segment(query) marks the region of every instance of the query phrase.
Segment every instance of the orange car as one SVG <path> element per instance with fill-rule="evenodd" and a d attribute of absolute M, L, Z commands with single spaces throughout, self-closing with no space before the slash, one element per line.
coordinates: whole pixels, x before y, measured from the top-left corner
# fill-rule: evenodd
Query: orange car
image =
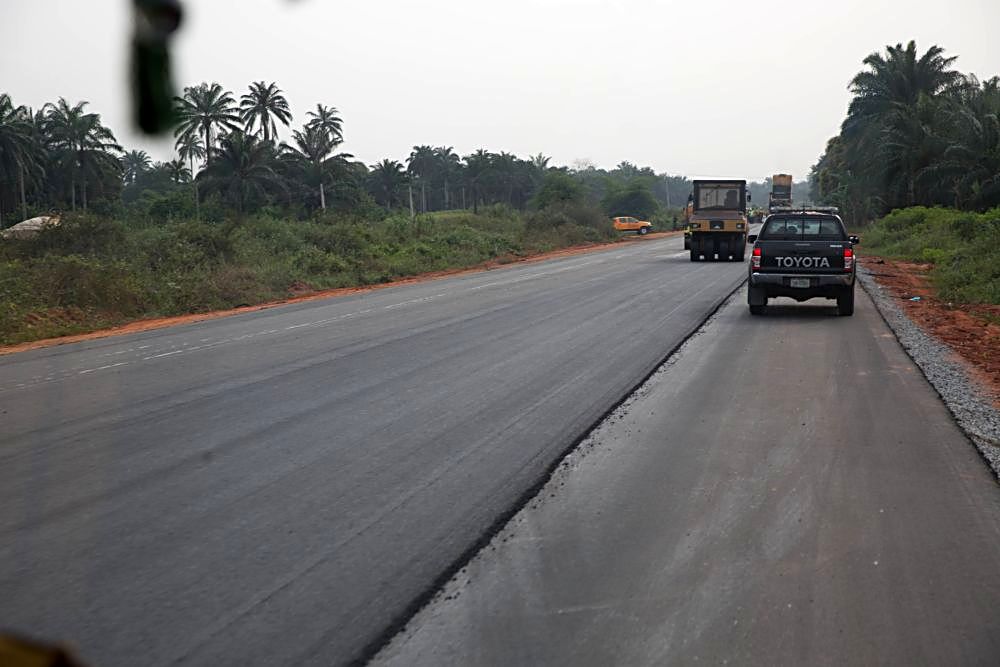
<path fill-rule="evenodd" d="M 635 232 L 641 235 L 645 235 L 651 231 L 652 226 L 651 222 L 638 220 L 637 218 L 629 216 L 619 216 L 613 218 L 613 226 L 617 231 Z"/>

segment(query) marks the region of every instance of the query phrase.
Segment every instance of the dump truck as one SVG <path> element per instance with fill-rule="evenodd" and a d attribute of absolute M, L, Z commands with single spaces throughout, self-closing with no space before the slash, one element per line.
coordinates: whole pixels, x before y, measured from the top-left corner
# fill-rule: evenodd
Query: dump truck
<path fill-rule="evenodd" d="M 690 261 L 703 260 L 744 261 L 748 230 L 747 205 L 750 199 L 745 180 L 694 180 L 693 193 L 689 196 L 690 214 L 687 224 L 687 237 L 685 245 L 690 252 Z"/>
<path fill-rule="evenodd" d="M 772 177 L 772 186 L 769 195 L 769 211 L 773 211 L 777 208 L 791 207 L 792 203 L 792 185 L 793 179 L 792 175 L 786 174 L 774 174 Z"/>

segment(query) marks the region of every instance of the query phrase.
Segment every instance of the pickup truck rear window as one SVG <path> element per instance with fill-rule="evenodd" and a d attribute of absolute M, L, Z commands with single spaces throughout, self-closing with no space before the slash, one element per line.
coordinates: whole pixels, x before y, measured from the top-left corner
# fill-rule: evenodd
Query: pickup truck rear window
<path fill-rule="evenodd" d="M 819 240 L 842 241 L 847 239 L 840 221 L 834 218 L 776 218 L 768 221 L 758 237 L 763 240 L 795 240 L 800 241 Z"/>

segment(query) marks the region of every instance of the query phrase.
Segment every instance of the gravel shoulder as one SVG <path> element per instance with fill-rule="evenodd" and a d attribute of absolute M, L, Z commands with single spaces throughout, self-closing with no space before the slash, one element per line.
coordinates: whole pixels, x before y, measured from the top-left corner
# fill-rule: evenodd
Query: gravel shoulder
<path fill-rule="evenodd" d="M 899 304 L 899 298 L 887 287 L 881 284 L 870 267 L 862 265 L 857 272 L 862 285 L 871 297 L 882 317 L 893 331 L 903 348 L 920 369 L 940 396 L 959 425 L 976 446 L 996 474 L 1000 477 L 1000 412 L 991 399 L 992 389 L 971 373 L 969 368 L 956 351 L 918 325 Z"/>

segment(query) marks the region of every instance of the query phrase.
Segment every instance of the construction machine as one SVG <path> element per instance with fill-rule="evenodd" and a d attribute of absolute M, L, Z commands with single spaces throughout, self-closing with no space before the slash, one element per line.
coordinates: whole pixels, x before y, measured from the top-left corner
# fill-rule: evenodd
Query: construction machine
<path fill-rule="evenodd" d="M 744 261 L 748 230 L 747 205 L 751 198 L 747 190 L 745 180 L 694 180 L 693 192 L 689 197 L 689 212 L 685 246 L 690 252 L 690 261 L 710 260 L 731 261 Z"/>

